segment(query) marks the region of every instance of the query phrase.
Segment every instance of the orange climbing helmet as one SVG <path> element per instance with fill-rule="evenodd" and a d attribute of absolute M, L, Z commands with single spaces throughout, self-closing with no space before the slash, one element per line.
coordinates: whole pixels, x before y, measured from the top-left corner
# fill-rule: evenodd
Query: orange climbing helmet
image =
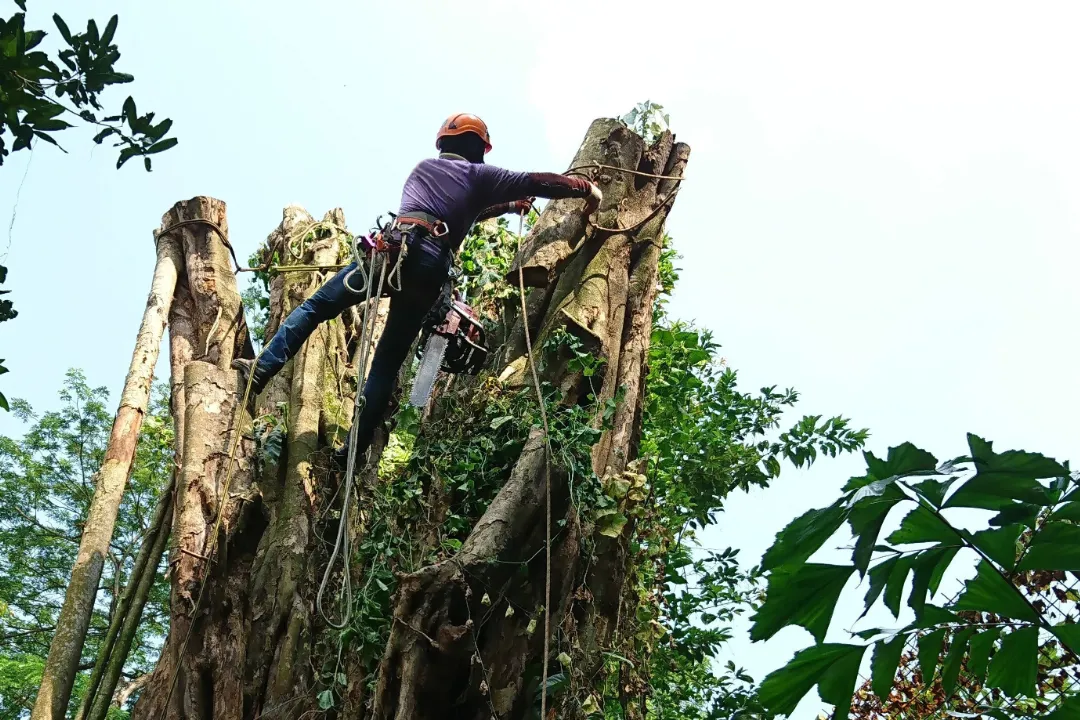
<path fill-rule="evenodd" d="M 442 125 L 437 135 L 435 148 L 440 149 L 441 141 L 444 137 L 459 135 L 471 132 L 476 134 L 482 138 L 486 145 L 485 153 L 491 151 L 492 147 L 490 140 L 490 135 L 486 124 L 476 115 L 465 113 L 458 113 L 447 118 Z"/>

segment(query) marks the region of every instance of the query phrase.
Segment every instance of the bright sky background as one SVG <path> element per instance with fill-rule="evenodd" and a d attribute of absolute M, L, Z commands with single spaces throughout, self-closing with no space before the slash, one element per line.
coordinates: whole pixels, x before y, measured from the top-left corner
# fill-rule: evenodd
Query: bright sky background
<path fill-rule="evenodd" d="M 173 118 L 180 146 L 157 159 L 149 176 L 135 161 L 117 173 L 113 149 L 93 146 L 76 130 L 61 134 L 68 156 L 47 145 L 13 156 L 0 170 L 0 250 L 25 172 L 6 264 L 19 318 L 0 327 L 8 374 L 0 379 L 0 390 L 42 408 L 55 407 L 63 372 L 75 366 L 118 396 L 151 280 L 153 230 L 173 202 L 206 193 L 227 201 L 232 242 L 245 258 L 278 223 L 283 205 L 299 202 L 316 215 L 340 205 L 355 229 L 396 206 L 404 176 L 432 147 L 437 124 L 452 111 L 474 111 L 490 123 L 495 147 L 489 161 L 515 169 L 565 169 L 592 118 L 619 115 L 646 98 L 666 105 L 679 138 L 693 145 L 687 180 L 668 227 L 685 259 L 673 311 L 713 330 L 747 389 L 774 384 L 802 391 L 799 413 L 844 414 L 872 431 L 875 452 L 909 439 L 943 457 L 961 454 L 967 430 L 999 443 L 1079 459 L 1077 358 L 1080 287 L 1075 281 L 1080 225 L 1080 46 L 1075 35 L 1080 7 L 1072 3 L 925 2 L 879 3 L 545 2 L 247 3 L 197 0 L 169 3 L 29 0 L 31 27 L 52 28 L 47 16 L 58 8 L 73 26 L 120 13 L 121 69 L 135 74 L 138 106 Z M 806 509 L 831 503 L 844 479 L 862 469 L 860 457 L 786 473 L 771 489 L 733 498 L 705 545 L 741 547 L 748 565 L 757 561 L 777 530 Z M 735 640 L 724 653 L 760 679 L 810 641 L 802 629 L 788 629 L 764 645 Z M 854 593 L 838 612 L 847 620 L 862 607 Z M 820 705 L 811 698 L 792 717 L 812 717 Z M 12 418 L 0 414 L 0 433 L 20 432 Z"/>

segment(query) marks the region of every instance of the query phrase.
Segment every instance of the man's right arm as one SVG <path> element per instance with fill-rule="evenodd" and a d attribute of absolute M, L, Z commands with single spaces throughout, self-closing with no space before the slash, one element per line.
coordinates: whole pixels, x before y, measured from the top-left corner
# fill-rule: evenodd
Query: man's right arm
<path fill-rule="evenodd" d="M 596 209 L 602 197 L 599 189 L 590 181 L 582 177 L 543 172 L 525 173 L 513 172 L 492 166 L 483 166 L 484 178 L 486 182 L 486 206 L 494 205 L 530 197 L 540 197 L 550 199 L 581 198 L 590 198 L 586 208 L 590 214 Z"/>

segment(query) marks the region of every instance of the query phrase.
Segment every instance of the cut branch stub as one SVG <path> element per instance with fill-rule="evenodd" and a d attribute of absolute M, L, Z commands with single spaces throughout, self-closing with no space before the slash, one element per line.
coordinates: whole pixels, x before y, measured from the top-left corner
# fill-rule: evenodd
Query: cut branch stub
<path fill-rule="evenodd" d="M 246 340 L 241 331 L 243 324 L 241 299 L 237 290 L 228 245 L 228 231 L 225 202 L 209 197 L 200 196 L 178 203 L 162 217 L 161 235 L 174 235 L 182 240 L 188 285 L 194 300 L 195 322 L 198 333 L 195 357 L 215 364 L 222 369 L 227 369 L 234 358 L 239 356 Z M 231 280 L 221 282 L 226 277 Z"/>

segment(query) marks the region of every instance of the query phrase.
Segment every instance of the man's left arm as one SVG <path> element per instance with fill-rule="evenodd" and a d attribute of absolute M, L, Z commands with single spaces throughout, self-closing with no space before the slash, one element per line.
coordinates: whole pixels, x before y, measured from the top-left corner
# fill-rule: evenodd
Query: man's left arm
<path fill-rule="evenodd" d="M 487 208 L 477 217 L 476 222 L 480 222 L 507 214 L 526 214 L 532 210 L 533 197 L 497 204 Z"/>

